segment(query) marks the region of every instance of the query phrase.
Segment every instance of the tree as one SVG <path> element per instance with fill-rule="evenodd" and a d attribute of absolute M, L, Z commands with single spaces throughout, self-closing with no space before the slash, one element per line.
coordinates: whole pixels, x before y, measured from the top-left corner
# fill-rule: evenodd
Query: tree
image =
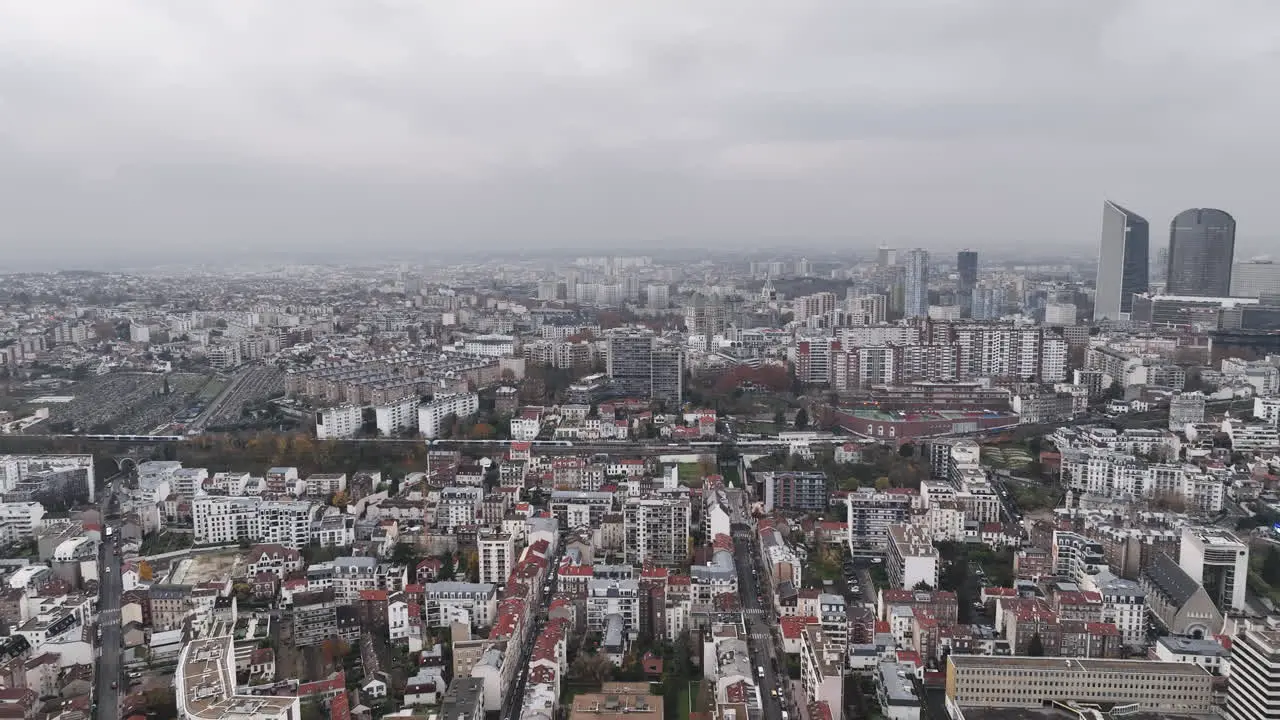
<path fill-rule="evenodd" d="M 496 433 L 495 429 L 491 424 L 485 423 L 477 423 L 470 428 L 468 435 L 470 439 L 486 440 L 493 438 Z"/>
<path fill-rule="evenodd" d="M 921 580 L 915 585 L 913 589 L 916 590 L 928 592 L 933 590 L 932 586 L 924 580 Z"/>
<path fill-rule="evenodd" d="M 344 509 L 349 505 L 349 496 L 345 490 L 339 490 L 334 493 L 330 501 L 331 506 Z"/>
<path fill-rule="evenodd" d="M 875 480 L 875 486 L 878 491 L 885 491 L 891 487 L 890 479 L 886 476 L 881 476 Z"/>
<path fill-rule="evenodd" d="M 440 569 L 437 574 L 437 579 L 441 581 L 446 581 L 455 579 L 456 575 L 456 567 L 454 557 L 452 553 L 446 553 L 440 556 L 442 564 Z"/>
<path fill-rule="evenodd" d="M 569 677 L 585 683 L 601 684 L 609 679 L 614 669 L 613 663 L 604 654 L 581 652 L 575 659 L 568 671 Z"/>
<path fill-rule="evenodd" d="M 407 543 L 398 543 L 394 546 L 391 558 L 392 563 L 399 565 L 408 565 L 414 563 L 416 557 L 412 546 Z"/>
<path fill-rule="evenodd" d="M 139 580 L 145 582 L 150 582 L 154 576 L 154 570 L 148 561 L 143 560 L 139 563 L 138 572 Z"/>
<path fill-rule="evenodd" d="M 1261 574 L 1264 580 L 1269 584 L 1273 586 L 1280 586 L 1280 552 L 1274 548 L 1270 548 L 1265 557 L 1261 570 Z"/>
<path fill-rule="evenodd" d="M 904 442 L 898 449 L 898 454 L 904 458 L 910 458 L 914 456 L 915 452 L 915 445 L 909 442 Z"/>
<path fill-rule="evenodd" d="M 807 410 L 802 407 L 796 412 L 794 424 L 797 430 L 803 430 L 809 425 L 809 419 Z"/>
<path fill-rule="evenodd" d="M 1038 632 L 1033 635 L 1028 644 L 1027 655 L 1033 657 L 1042 657 L 1045 653 L 1045 649 L 1040 635 Z"/>
<path fill-rule="evenodd" d="M 785 424 L 786 420 L 786 415 L 785 410 L 779 409 L 775 412 L 773 420 L 775 424 L 780 426 Z"/>

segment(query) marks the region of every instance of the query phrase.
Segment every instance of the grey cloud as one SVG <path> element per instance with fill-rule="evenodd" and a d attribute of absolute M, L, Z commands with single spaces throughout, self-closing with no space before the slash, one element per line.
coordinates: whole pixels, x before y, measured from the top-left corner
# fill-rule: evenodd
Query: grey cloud
<path fill-rule="evenodd" d="M 768 242 L 819 240 L 857 248 L 883 240 L 935 247 L 1025 247 L 1028 236 L 1084 251 L 1095 242 L 1100 200 L 1109 195 L 1162 224 L 1183 206 L 1218 205 L 1238 217 L 1242 245 L 1274 239 L 1280 222 L 1267 182 L 1280 156 L 1273 138 L 1280 101 L 1264 89 L 1279 83 L 1280 5 L 1258 0 L 1119 0 L 1110 3 L 925 0 L 586 3 L 567 0 L 430 3 L 405 0 L 289 0 L 252 4 L 65 1 L 0 4 L 0 243 L 13 257 L 35 247 L 47 252 L 109 246 L 129 255 L 151 247 L 298 250 L 356 245 L 428 253 L 464 242 L 507 248 L 673 242 L 737 247 Z"/>

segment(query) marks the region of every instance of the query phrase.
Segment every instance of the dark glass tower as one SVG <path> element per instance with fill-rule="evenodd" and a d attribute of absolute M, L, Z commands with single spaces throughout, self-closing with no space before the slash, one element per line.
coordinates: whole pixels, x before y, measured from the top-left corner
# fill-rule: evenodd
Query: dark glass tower
<path fill-rule="evenodd" d="M 1171 223 L 1167 273 L 1168 293 L 1172 295 L 1222 297 L 1229 297 L 1236 224 L 1231 215 L 1219 209 L 1194 208 L 1179 213 Z"/>
<path fill-rule="evenodd" d="M 958 273 L 957 292 L 962 318 L 972 318 L 973 291 L 976 286 L 977 279 L 978 255 L 976 251 L 968 250 L 961 250 L 957 256 L 957 269 Z"/>
<path fill-rule="evenodd" d="M 1105 201 L 1104 206 L 1093 317 L 1094 321 L 1127 319 L 1132 310 L 1133 294 L 1147 292 L 1149 288 L 1149 224 L 1144 218 L 1110 201 Z"/>

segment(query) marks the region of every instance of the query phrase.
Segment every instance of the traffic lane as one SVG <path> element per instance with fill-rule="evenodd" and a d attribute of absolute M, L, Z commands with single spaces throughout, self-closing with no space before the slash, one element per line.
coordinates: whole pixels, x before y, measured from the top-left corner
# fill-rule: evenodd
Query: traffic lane
<path fill-rule="evenodd" d="M 113 537 L 110 542 L 103 544 L 102 573 L 100 578 L 99 621 L 102 632 L 97 678 L 97 720 L 118 720 L 120 704 L 120 685 L 123 680 L 120 652 L 121 641 L 119 619 L 120 598 L 122 591 L 122 581 L 120 577 L 120 559 L 115 553 L 115 543 L 118 538 Z"/>

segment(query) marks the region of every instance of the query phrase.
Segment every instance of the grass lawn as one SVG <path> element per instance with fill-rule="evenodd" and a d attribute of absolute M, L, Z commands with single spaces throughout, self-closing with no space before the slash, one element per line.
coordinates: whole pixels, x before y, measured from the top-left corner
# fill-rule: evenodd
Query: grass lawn
<path fill-rule="evenodd" d="M 677 720 L 688 720 L 691 712 L 691 702 L 697 697 L 700 686 L 699 682 L 690 682 L 681 690 L 677 705 L 678 711 Z"/>
<path fill-rule="evenodd" d="M 699 463 L 677 463 L 679 482 L 683 485 L 690 487 L 702 487 L 702 473 Z"/>

